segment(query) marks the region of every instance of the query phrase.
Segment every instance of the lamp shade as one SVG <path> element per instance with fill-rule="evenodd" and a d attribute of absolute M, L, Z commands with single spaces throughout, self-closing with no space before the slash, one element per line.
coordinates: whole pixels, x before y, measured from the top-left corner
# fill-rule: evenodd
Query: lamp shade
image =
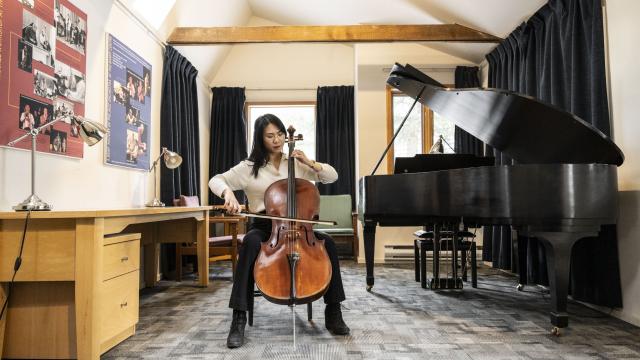
<path fill-rule="evenodd" d="M 181 165 L 182 161 L 182 157 L 178 154 L 174 152 L 165 149 L 163 157 L 164 161 L 165 164 L 168 169 L 174 169 Z"/>
<path fill-rule="evenodd" d="M 100 123 L 82 118 L 82 117 L 75 116 L 71 119 L 79 126 L 79 131 L 80 135 L 84 142 L 91 146 L 92 146 L 98 143 L 108 131 L 106 127 Z"/>

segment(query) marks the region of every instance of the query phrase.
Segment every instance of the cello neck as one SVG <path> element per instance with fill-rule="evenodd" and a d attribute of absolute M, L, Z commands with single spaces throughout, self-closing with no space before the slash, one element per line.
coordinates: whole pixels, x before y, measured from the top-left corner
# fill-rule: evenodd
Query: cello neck
<path fill-rule="evenodd" d="M 287 129 L 288 135 L 288 177 L 287 212 L 287 216 L 291 218 L 296 218 L 296 198 L 295 165 L 295 160 L 292 156 L 293 151 L 295 147 L 295 136 L 294 138 L 295 129 L 292 125 Z"/>

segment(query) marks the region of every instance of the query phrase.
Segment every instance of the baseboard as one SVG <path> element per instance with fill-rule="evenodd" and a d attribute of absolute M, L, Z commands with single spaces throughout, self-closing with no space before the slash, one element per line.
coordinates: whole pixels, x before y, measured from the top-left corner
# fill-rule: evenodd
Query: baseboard
<path fill-rule="evenodd" d="M 640 327 L 640 317 L 624 313 L 622 309 L 613 309 L 609 308 L 580 301 L 573 300 L 587 307 L 602 313 L 610 315 L 618 319 L 633 325 Z"/>

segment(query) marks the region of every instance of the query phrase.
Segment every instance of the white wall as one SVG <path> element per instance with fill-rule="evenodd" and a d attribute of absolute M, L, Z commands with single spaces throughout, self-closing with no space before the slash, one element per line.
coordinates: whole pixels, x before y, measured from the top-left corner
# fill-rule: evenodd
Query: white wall
<path fill-rule="evenodd" d="M 140 207 L 152 198 L 153 187 L 152 178 L 147 172 L 104 165 L 104 145 L 102 141 L 93 147 L 85 146 L 83 160 L 48 154 L 38 153 L 36 157 L 36 194 L 53 206 L 54 210 L 73 209 Z M 105 75 L 107 71 L 105 61 L 105 32 L 109 32 L 139 54 L 152 65 L 151 157 L 156 158 L 159 153 L 160 112 L 163 54 L 161 46 L 117 5 L 112 1 L 71 1 L 88 15 L 87 72 L 87 87 L 85 109 L 85 117 L 105 123 Z M 25 199 L 30 193 L 30 151 L 0 148 L 0 209 L 5 211 Z M 206 87 L 199 86 L 201 142 L 205 148 L 208 140 L 210 102 Z M 209 164 L 206 150 L 201 159 L 204 171 L 203 184 L 206 184 L 206 168 Z"/>
<path fill-rule="evenodd" d="M 417 43 L 389 43 L 387 44 L 356 44 L 356 65 L 357 70 L 356 89 L 356 116 L 357 130 L 356 147 L 357 161 L 356 168 L 357 178 L 370 174 L 387 145 L 386 100 L 386 80 L 390 69 L 395 62 L 402 64 L 408 63 L 420 69 L 438 81 L 444 84 L 454 84 L 454 69 L 456 65 L 477 65 Z M 403 245 L 412 244 L 412 233 L 419 228 L 405 227 L 377 227 L 376 235 L 375 262 L 384 262 L 384 245 Z M 362 224 L 359 223 L 360 252 L 358 262 L 364 262 Z M 386 161 L 385 159 L 375 174 L 387 174 Z"/>
<path fill-rule="evenodd" d="M 211 86 L 234 86 L 246 88 L 247 101 L 316 101 L 316 87 L 321 86 L 350 85 L 354 84 L 353 55 L 353 46 L 341 44 L 292 44 L 256 44 L 234 45 L 213 79 Z M 246 26 L 263 26 L 278 25 L 260 18 L 252 17 Z"/>
<path fill-rule="evenodd" d="M 623 298 L 623 309 L 613 314 L 640 327 L 640 264 L 640 172 L 640 122 L 637 105 L 640 93 L 637 83 L 640 78 L 640 70 L 637 65 L 637 61 L 640 57 L 640 50 L 637 45 L 637 40 L 640 36 L 637 15 L 640 11 L 640 2 L 629 0 L 607 0 L 606 7 L 608 34 L 611 99 L 611 108 L 615 141 L 625 154 L 625 162 L 618 170 L 620 208 L 618 228 L 618 242 L 620 258 L 620 268 Z"/>
<path fill-rule="evenodd" d="M 386 108 L 385 87 L 388 70 L 394 62 L 409 63 L 422 67 L 447 68 L 427 72 L 437 80 L 447 84 L 454 83 L 453 68 L 457 65 L 474 65 L 465 60 L 454 57 L 420 44 L 359 44 L 355 45 L 333 44 L 255 44 L 234 46 L 213 79 L 212 86 L 233 86 L 246 87 L 247 101 L 267 101 L 316 100 L 316 86 L 356 84 L 356 160 L 357 178 L 369 173 L 386 146 Z M 378 228 L 376 261 L 381 262 L 384 258 L 384 244 L 410 243 L 413 228 Z M 274 25 L 266 20 L 254 17 L 249 22 L 248 26 Z M 364 252 L 360 251 L 360 262 L 364 262 Z M 251 89 L 284 89 L 280 90 L 255 90 Z"/>

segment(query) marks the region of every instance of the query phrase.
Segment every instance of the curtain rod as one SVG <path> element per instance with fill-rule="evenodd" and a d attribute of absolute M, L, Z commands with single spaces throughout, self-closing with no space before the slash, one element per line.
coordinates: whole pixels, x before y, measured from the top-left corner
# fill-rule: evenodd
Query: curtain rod
<path fill-rule="evenodd" d="M 317 86 L 313 88 L 245 88 L 246 91 L 309 91 L 313 90 L 313 91 L 317 90 Z"/>

